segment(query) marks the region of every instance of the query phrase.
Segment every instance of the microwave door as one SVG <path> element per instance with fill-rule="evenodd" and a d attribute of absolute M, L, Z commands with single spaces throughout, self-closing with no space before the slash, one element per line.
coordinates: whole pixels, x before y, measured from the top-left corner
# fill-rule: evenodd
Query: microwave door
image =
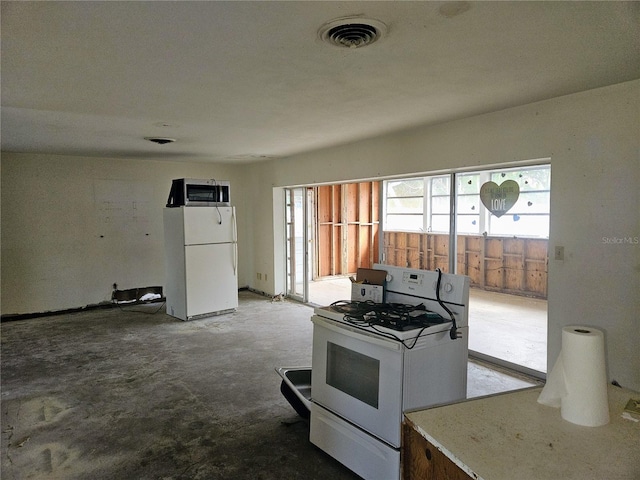
<path fill-rule="evenodd" d="M 186 196 L 189 203 L 197 202 L 208 203 L 220 202 L 218 195 L 219 192 L 217 187 L 213 185 L 207 185 L 187 184 L 186 187 Z"/>
<path fill-rule="evenodd" d="M 199 181 L 192 181 L 184 184 L 185 200 L 185 205 L 208 206 L 230 206 L 230 187 L 229 182 Z"/>

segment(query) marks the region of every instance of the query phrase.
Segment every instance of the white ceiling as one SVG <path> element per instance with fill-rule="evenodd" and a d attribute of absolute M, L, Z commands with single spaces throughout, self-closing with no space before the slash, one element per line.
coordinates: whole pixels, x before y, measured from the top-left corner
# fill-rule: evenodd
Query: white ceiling
<path fill-rule="evenodd" d="M 2 150 L 73 155 L 198 161 L 243 162 L 290 155 L 419 125 L 433 124 L 640 78 L 640 2 L 562 2 L 292 1 L 16 2 L 2 1 Z M 348 49 L 325 44 L 318 38 L 319 27 L 333 19 L 355 15 L 378 20 L 389 27 L 385 38 L 364 48 Z M 144 140 L 151 136 L 176 138 L 176 143 L 161 146 Z"/>

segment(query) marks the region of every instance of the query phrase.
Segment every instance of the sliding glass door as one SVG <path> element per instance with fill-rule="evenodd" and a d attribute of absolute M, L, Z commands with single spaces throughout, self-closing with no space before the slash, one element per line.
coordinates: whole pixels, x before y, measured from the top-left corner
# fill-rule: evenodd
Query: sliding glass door
<path fill-rule="evenodd" d="M 550 168 L 548 164 L 515 167 L 388 180 L 383 183 L 383 254 L 385 263 L 406 267 L 433 270 L 437 268 L 469 276 L 471 281 L 470 316 L 470 349 L 476 354 L 530 373 L 546 371 L 546 341 L 547 313 L 546 306 L 549 220 L 550 210 Z"/>
<path fill-rule="evenodd" d="M 285 189 L 286 246 L 287 290 L 286 295 L 303 302 L 308 301 L 308 281 L 311 271 L 310 266 L 312 261 L 310 244 L 313 237 L 312 204 L 313 199 L 311 190 L 304 187 Z"/>

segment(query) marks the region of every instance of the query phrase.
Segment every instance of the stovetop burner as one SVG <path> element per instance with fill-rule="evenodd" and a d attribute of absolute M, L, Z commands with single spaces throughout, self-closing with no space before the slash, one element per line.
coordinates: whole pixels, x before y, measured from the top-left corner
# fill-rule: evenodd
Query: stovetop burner
<path fill-rule="evenodd" d="M 438 314 L 427 310 L 423 304 L 414 305 L 395 303 L 376 303 L 369 301 L 338 301 L 330 305 L 332 309 L 344 315 L 344 320 L 352 324 L 380 326 L 399 331 L 405 331 L 429 327 L 448 321 Z"/>

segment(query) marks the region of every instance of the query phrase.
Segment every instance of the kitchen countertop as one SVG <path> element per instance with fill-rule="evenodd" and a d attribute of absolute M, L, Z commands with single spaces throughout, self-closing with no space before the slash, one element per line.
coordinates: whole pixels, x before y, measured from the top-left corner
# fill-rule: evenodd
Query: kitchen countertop
<path fill-rule="evenodd" d="M 542 387 L 533 388 L 465 401 L 455 404 L 406 413 L 405 416 L 418 432 L 473 478 L 488 480 L 536 479 L 625 480 L 640 480 L 640 423 L 621 417 L 629 398 L 640 399 L 640 393 L 609 385 L 610 424 L 599 427 L 583 427 L 562 419 L 559 409 L 536 403 Z"/>

